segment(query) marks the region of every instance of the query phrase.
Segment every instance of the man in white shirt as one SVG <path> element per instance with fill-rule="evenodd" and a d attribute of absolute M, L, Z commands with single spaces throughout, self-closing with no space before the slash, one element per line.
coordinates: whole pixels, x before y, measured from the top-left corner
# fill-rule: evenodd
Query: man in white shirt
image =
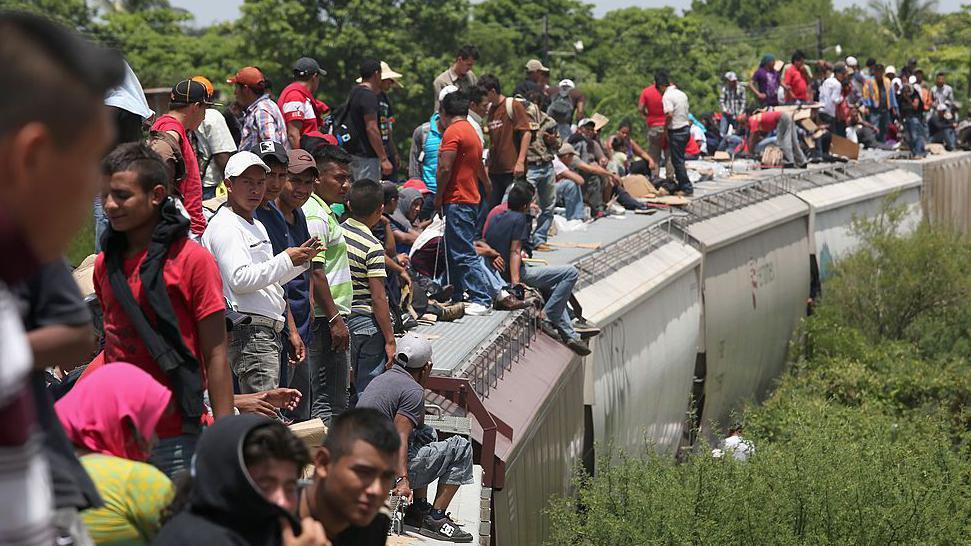
<path fill-rule="evenodd" d="M 845 128 L 842 123 L 838 120 L 836 112 L 837 106 L 843 101 L 842 88 L 842 84 L 847 76 L 847 71 L 845 65 L 838 63 L 834 66 L 832 75 L 828 78 L 820 85 L 819 94 L 819 100 L 824 105 L 819 114 L 820 120 L 829 125 L 832 133 L 841 136 L 845 136 Z"/>
<path fill-rule="evenodd" d="M 669 179 L 662 184 L 662 188 L 669 194 L 688 196 L 693 195 L 693 187 L 687 173 L 685 162 L 685 149 L 691 136 L 690 132 L 689 103 L 687 95 L 671 83 L 666 72 L 660 70 L 655 77 L 657 89 L 662 93 L 663 110 L 666 118 L 665 129 L 667 140 L 675 177 L 675 182 Z"/>
<path fill-rule="evenodd" d="M 229 157 L 237 151 L 236 144 L 230 132 L 224 117 L 218 110 L 210 108 L 206 110 L 205 118 L 198 130 L 194 132 L 197 156 L 200 162 L 200 171 L 202 176 L 203 196 L 204 201 L 215 197 L 217 187 L 224 177 L 224 170 Z"/>
<path fill-rule="evenodd" d="M 279 387 L 281 345 L 281 334 L 287 314 L 283 285 L 309 268 L 311 258 L 321 250 L 319 239 L 312 238 L 299 247 L 292 247 L 274 256 L 266 228 L 253 216 L 264 197 L 266 175 L 271 169 L 252 152 L 242 151 L 232 156 L 227 163 L 225 184 L 228 194 L 227 201 L 215 214 L 202 238 L 202 243 L 215 257 L 223 282 L 223 291 L 229 307 L 249 317 L 249 323 L 234 328 L 229 349 L 229 361 L 243 394 L 265 391 Z"/>

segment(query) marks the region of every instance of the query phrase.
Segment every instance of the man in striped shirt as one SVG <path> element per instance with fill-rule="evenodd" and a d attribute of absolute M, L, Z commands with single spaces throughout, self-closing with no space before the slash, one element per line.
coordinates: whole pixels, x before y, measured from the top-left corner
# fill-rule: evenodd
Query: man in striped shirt
<path fill-rule="evenodd" d="M 234 94 L 236 102 L 241 111 L 240 117 L 241 135 L 239 150 L 251 150 L 256 148 L 260 142 L 271 141 L 282 143 L 286 151 L 290 150 L 285 121 L 278 105 L 270 98 L 265 77 L 257 67 L 245 67 L 226 81 L 234 86 Z"/>
<path fill-rule="evenodd" d="M 386 273 L 384 246 L 371 233 L 371 228 L 382 218 L 384 199 L 383 187 L 378 181 L 362 179 L 354 182 L 348 195 L 349 217 L 342 225 L 346 244 L 352 284 L 351 316 L 348 322 L 351 337 L 350 348 L 355 390 L 359 395 L 372 380 L 394 362 L 396 347 L 385 284 Z"/>

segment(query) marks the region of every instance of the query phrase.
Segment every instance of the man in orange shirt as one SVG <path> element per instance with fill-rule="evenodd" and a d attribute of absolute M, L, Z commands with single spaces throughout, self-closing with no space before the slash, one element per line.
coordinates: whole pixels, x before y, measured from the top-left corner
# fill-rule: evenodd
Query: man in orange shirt
<path fill-rule="evenodd" d="M 791 64 L 787 69 L 783 78 L 783 82 L 785 89 L 785 102 L 788 104 L 809 102 L 808 89 L 809 76 L 805 64 L 805 54 L 801 51 L 797 50 L 792 57 Z"/>
<path fill-rule="evenodd" d="M 443 211 L 446 223 L 444 237 L 446 246 L 448 274 L 458 300 L 467 292 L 470 300 L 466 307 L 466 315 L 483 315 L 491 313 L 491 300 L 487 282 L 478 266 L 479 262 L 474 246 L 479 205 L 481 200 L 479 192 L 479 182 L 487 196 L 492 189 L 491 181 L 482 163 L 482 144 L 475 130 L 467 119 L 469 103 L 468 96 L 460 91 L 446 95 L 442 100 L 441 107 L 445 129 L 440 146 L 436 180 L 439 180 L 434 202 L 436 210 Z"/>

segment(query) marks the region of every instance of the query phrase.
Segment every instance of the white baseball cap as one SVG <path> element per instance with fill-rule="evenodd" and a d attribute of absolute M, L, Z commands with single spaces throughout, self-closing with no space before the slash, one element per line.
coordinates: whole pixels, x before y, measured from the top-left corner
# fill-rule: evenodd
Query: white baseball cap
<path fill-rule="evenodd" d="M 738 81 L 738 79 L 736 73 L 732 71 L 729 71 L 724 74 L 724 79 L 728 81 Z"/>
<path fill-rule="evenodd" d="M 446 95 L 459 91 L 458 87 L 454 85 L 448 85 L 440 90 L 438 98 L 439 102 L 443 101 Z"/>
<path fill-rule="evenodd" d="M 563 79 L 558 84 L 560 88 L 565 89 L 572 89 L 576 87 L 575 83 L 570 79 Z"/>
<path fill-rule="evenodd" d="M 887 65 L 884 71 L 885 74 L 892 74 L 896 75 L 897 73 L 896 68 L 892 65 Z"/>
<path fill-rule="evenodd" d="M 396 340 L 396 344 L 395 361 L 403 367 L 411 369 L 421 368 L 428 364 L 432 358 L 432 347 L 430 343 L 426 338 L 414 333 L 408 333 Z"/>
<path fill-rule="evenodd" d="M 858 67 L 858 61 L 856 57 L 852 56 L 848 56 L 845 61 L 846 65 L 854 68 Z"/>
<path fill-rule="evenodd" d="M 239 151 L 228 159 L 224 172 L 226 178 L 236 177 L 242 174 L 248 168 L 254 166 L 260 166 L 269 174 L 270 168 L 255 154 L 249 151 Z"/>

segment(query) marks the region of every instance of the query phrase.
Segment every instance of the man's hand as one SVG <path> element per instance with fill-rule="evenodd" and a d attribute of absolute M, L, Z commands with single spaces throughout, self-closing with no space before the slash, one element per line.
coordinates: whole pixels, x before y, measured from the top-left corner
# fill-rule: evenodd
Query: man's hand
<path fill-rule="evenodd" d="M 348 350 L 349 346 L 349 331 L 343 317 L 338 316 L 333 322 L 329 324 L 331 339 L 331 350 L 335 352 L 342 352 Z"/>
<path fill-rule="evenodd" d="M 386 368 L 390 370 L 390 367 L 394 365 L 394 361 L 396 356 L 396 343 L 394 339 L 385 343 L 385 350 L 387 358 Z"/>
<path fill-rule="evenodd" d="M 514 167 L 513 174 L 515 178 L 522 178 L 525 174 L 525 166 L 524 162 L 517 161 Z"/>
<path fill-rule="evenodd" d="M 302 531 L 301 535 L 295 536 L 289 522 L 281 518 L 280 523 L 282 534 L 282 544 L 285 546 L 331 546 L 331 542 L 329 541 L 321 524 L 312 518 L 308 517 L 302 519 L 301 523 Z"/>
<path fill-rule="evenodd" d="M 321 251 L 321 243 L 318 238 L 313 237 L 298 247 L 293 247 L 287 248 L 285 252 L 288 254 L 292 262 L 296 266 L 301 266 L 308 262 Z"/>
<path fill-rule="evenodd" d="M 412 284 L 412 280 L 409 274 L 406 269 L 402 269 L 399 276 L 403 285 L 410 287 Z"/>
<path fill-rule="evenodd" d="M 248 394 L 234 395 L 233 405 L 242 413 L 258 413 L 273 418 L 277 417 L 276 409 L 292 411 L 296 408 L 302 396 L 299 390 L 287 388 L 277 388 L 271 390 Z"/>
<path fill-rule="evenodd" d="M 386 157 L 381 160 L 381 172 L 383 176 L 391 175 L 393 171 L 393 166 L 390 160 Z"/>
<path fill-rule="evenodd" d="M 291 332 L 290 334 L 291 354 L 289 355 L 290 365 L 294 366 L 304 362 L 306 356 L 305 351 L 305 346 L 298 332 Z"/>
<path fill-rule="evenodd" d="M 505 263 L 501 255 L 496 255 L 498 256 L 494 257 L 492 262 L 495 269 L 502 273 L 505 269 Z"/>
<path fill-rule="evenodd" d="M 409 481 L 407 477 L 403 477 L 394 488 L 392 492 L 393 495 L 400 496 L 407 498 L 409 504 L 413 501 L 412 497 L 413 493 Z"/>

